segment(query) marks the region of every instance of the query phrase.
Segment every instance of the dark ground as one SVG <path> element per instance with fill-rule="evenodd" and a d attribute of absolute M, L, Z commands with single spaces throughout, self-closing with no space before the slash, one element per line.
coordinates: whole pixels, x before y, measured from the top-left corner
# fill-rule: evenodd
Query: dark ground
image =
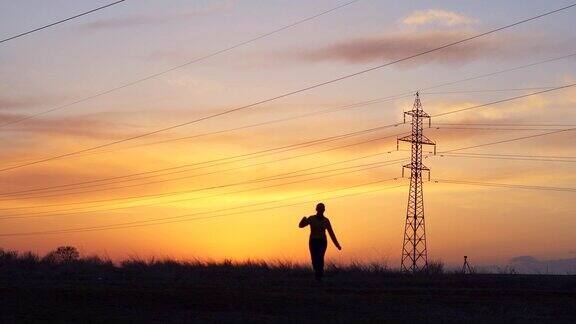
<path fill-rule="evenodd" d="M 0 322 L 44 321 L 53 323 L 72 322 L 322 322 L 569 322 L 576 323 L 576 276 L 493 274 L 462 275 L 458 274 L 437 274 L 403 275 L 381 268 L 332 268 L 324 282 L 316 284 L 309 269 L 291 265 L 267 265 L 263 263 L 233 264 L 184 264 L 171 261 L 150 262 L 130 261 L 117 268 L 107 261 L 87 260 L 61 264 L 43 261 L 2 262 L 0 257 Z"/>

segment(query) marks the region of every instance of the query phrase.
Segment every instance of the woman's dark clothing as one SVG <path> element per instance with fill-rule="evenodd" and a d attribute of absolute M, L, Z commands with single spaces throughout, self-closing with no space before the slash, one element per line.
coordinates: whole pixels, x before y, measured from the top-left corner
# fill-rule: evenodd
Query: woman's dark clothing
<path fill-rule="evenodd" d="M 309 247 L 311 258 L 316 280 L 321 280 L 324 273 L 324 258 L 327 246 L 326 230 L 328 232 L 332 240 L 339 249 L 340 248 L 328 218 L 322 215 L 312 215 L 314 216 L 304 217 L 300 222 L 298 227 L 302 228 L 310 225 L 310 230 Z"/>
<path fill-rule="evenodd" d="M 309 248 L 316 280 L 321 280 L 324 272 L 324 257 L 327 247 L 327 241 L 325 237 L 323 238 L 309 238 Z"/>

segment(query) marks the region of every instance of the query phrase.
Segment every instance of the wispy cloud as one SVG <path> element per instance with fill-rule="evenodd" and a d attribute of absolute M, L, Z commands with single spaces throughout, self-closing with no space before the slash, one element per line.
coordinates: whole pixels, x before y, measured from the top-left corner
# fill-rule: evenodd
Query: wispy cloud
<path fill-rule="evenodd" d="M 478 22 L 477 20 L 467 16 L 452 11 L 448 11 L 440 9 L 428 9 L 426 10 L 421 10 L 415 11 L 402 19 L 402 23 L 406 25 L 413 26 L 434 25 L 451 27 L 458 26 L 472 25 Z"/>
<path fill-rule="evenodd" d="M 177 21 L 184 20 L 201 15 L 209 14 L 222 11 L 232 10 L 235 6 L 237 2 L 236 0 L 216 0 L 212 1 L 204 1 L 197 4 L 190 8 L 176 12 L 171 12 L 166 14 L 158 15 L 158 13 L 144 14 L 136 14 L 118 18 L 104 19 L 85 24 L 83 28 L 90 29 L 101 29 L 118 28 L 138 26 L 152 24 L 159 24 Z"/>
<path fill-rule="evenodd" d="M 18 98 L 6 97 L 0 97 L 0 111 L 10 111 L 22 109 L 27 109 L 36 107 L 41 105 L 54 104 L 58 102 L 57 98 L 46 96 L 44 97 L 39 96 L 35 97 L 22 97 Z"/>
<path fill-rule="evenodd" d="M 372 37 L 352 39 L 344 41 L 318 49 L 300 51 L 291 54 L 295 59 L 313 62 L 328 61 L 340 61 L 350 63 L 365 63 L 377 61 L 392 60 L 412 55 L 471 36 L 471 33 L 463 31 L 442 31 L 438 30 L 423 32 L 405 32 Z M 558 49 L 559 45 L 553 44 L 533 34 L 530 41 L 525 37 L 518 36 L 512 37 L 495 37 L 479 39 L 472 42 L 455 46 L 412 60 L 410 64 L 434 63 L 449 64 L 460 64 L 486 58 L 495 59 L 517 59 L 530 54 L 554 51 Z"/>
<path fill-rule="evenodd" d="M 25 122 L 19 124 L 14 130 L 22 134 L 28 134 L 32 136 L 65 136 L 84 137 L 98 139 L 114 139 L 119 137 L 133 134 L 131 125 L 107 119 L 98 118 L 87 116 L 75 116 L 71 117 L 49 118 L 42 118 L 30 119 Z M 0 113 L 0 124 L 12 122 L 30 116 L 25 114 L 4 113 Z M 128 127 L 129 131 L 118 131 L 121 127 L 119 126 Z"/>

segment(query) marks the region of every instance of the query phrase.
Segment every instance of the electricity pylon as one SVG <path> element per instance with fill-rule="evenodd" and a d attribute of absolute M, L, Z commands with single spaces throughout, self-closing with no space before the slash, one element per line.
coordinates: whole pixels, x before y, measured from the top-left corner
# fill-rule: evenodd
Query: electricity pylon
<path fill-rule="evenodd" d="M 406 122 L 406 116 L 411 116 L 411 134 L 397 139 L 397 148 L 400 141 L 411 143 L 411 162 L 403 166 L 402 171 L 402 177 L 405 169 L 410 169 L 410 186 L 406 218 L 401 263 L 401 270 L 405 272 L 416 272 L 427 268 L 427 251 L 424 212 L 423 190 L 422 171 L 428 171 L 428 179 L 430 179 L 430 169 L 422 164 L 422 145 L 434 145 L 434 155 L 436 152 L 435 142 L 426 137 L 423 133 L 423 119 L 427 119 L 430 126 L 430 116 L 423 111 L 418 91 L 415 98 L 412 110 L 404 112 L 404 122 Z"/>

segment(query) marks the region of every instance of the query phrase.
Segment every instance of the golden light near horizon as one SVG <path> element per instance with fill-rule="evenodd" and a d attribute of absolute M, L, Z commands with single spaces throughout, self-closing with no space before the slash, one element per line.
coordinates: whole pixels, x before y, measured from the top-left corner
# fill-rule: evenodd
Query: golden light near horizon
<path fill-rule="evenodd" d="M 425 164 L 432 169 L 432 181 L 423 183 L 430 256 L 456 266 L 466 254 L 482 265 L 506 264 L 514 256 L 529 255 L 543 260 L 572 258 L 574 216 L 574 140 L 576 91 L 574 85 L 573 8 L 403 62 L 341 80 L 337 78 L 412 55 L 566 5 L 561 0 L 517 7 L 514 3 L 492 4 L 504 15 L 494 15 L 478 4 L 442 3 L 432 9 L 424 2 L 390 5 L 383 2 L 358 1 L 345 6 L 335 2 L 258 3 L 213 0 L 203 10 L 178 0 L 169 4 L 131 3 L 1 45 L 0 127 L 4 143 L 0 158 L 0 248 L 46 252 L 60 245 L 74 245 L 86 253 L 106 254 L 116 260 L 132 255 L 235 260 L 255 259 L 307 261 L 306 232 L 297 228 L 300 217 L 314 213 L 315 202 L 323 201 L 343 247 L 342 253 L 330 248 L 327 256 L 337 262 L 385 260 L 393 267 L 399 263 L 409 180 L 401 178 L 401 166 L 409 158 L 408 145 L 396 151 L 396 138 L 411 130 L 402 121 L 402 112 L 411 109 L 414 90 L 420 90 L 423 107 L 432 117 L 432 127 L 423 130 L 439 145 L 436 157 L 426 152 Z M 11 4 L 3 11 L 0 26 L 8 35 L 27 28 L 18 18 L 30 4 Z M 31 18 L 50 21 L 57 12 L 38 12 Z M 85 4 L 65 3 L 58 10 L 73 12 Z M 268 19 L 254 21 L 255 13 Z M 440 154 L 458 149 L 457 154 Z"/>

